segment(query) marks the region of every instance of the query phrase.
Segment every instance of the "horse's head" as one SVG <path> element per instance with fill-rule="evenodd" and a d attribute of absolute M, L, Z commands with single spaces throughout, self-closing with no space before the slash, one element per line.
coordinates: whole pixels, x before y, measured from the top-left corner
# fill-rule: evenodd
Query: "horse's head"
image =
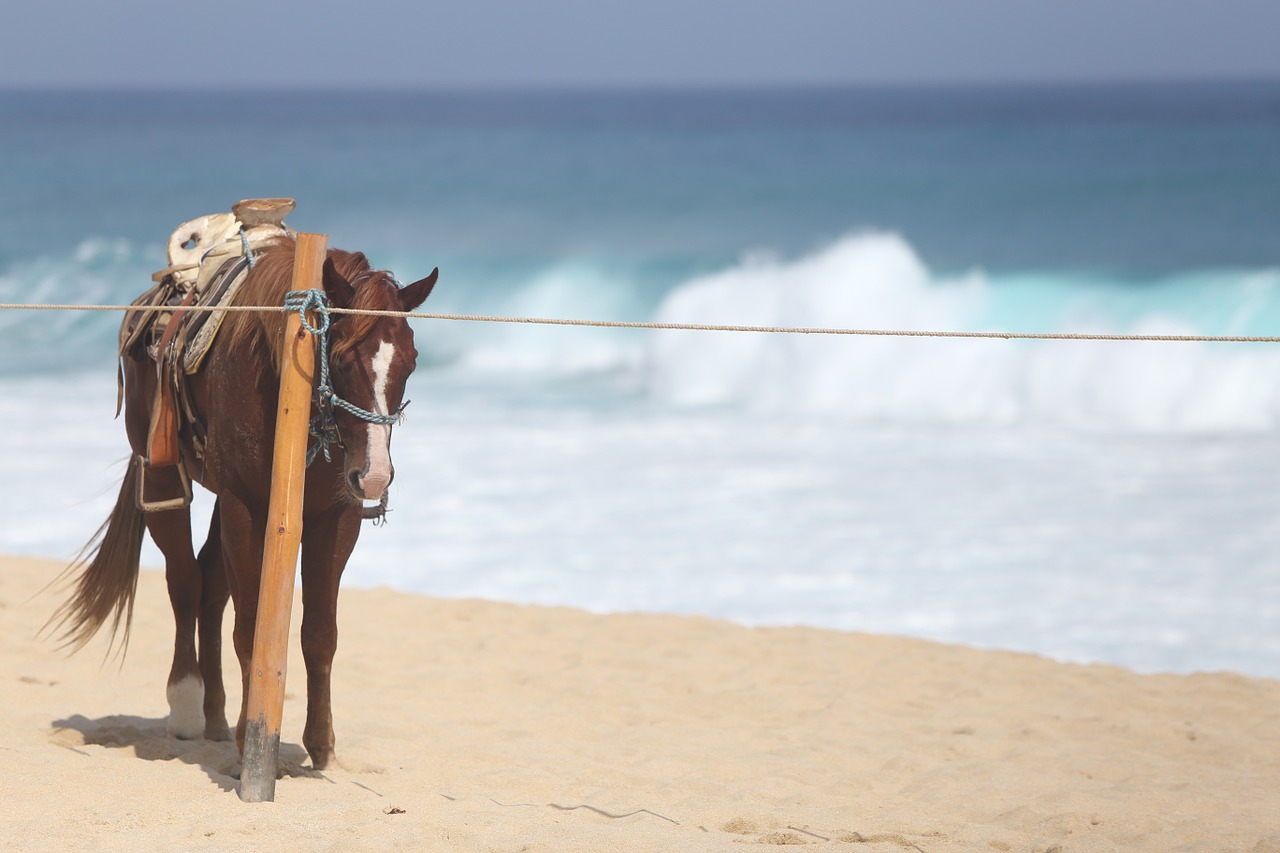
<path fill-rule="evenodd" d="M 416 365 L 417 352 L 411 327 L 405 318 L 361 315 L 336 315 L 331 331 L 330 380 L 338 396 L 370 413 L 393 417 L 402 408 L 406 382 Z M 372 423 L 339 407 L 333 412 L 344 451 L 344 484 L 353 500 L 379 501 L 395 475 L 390 455 L 391 424 Z M 348 282 L 329 259 L 325 261 L 323 276 L 324 287 L 333 307 L 401 311 L 413 311 L 427 298 L 437 279 L 438 269 L 425 278 L 403 287 L 386 271 L 361 272 Z"/>

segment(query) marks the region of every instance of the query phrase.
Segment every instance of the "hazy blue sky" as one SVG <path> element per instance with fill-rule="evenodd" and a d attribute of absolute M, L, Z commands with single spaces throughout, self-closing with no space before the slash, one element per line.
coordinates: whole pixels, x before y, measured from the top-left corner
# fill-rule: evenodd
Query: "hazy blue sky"
<path fill-rule="evenodd" d="M 222 0 L 215 2 L 132 0 L 92 3 L 81 0 L 9 0 L 0 16 L 0 86 L 178 87 L 183 86 L 332 86 L 680 85 L 921 82 L 928 81 L 1159 79 L 1280 76 L 1280 3 L 1275 0 L 735 0 L 477 0 L 432 4 L 385 0 L 312 0 Z"/>

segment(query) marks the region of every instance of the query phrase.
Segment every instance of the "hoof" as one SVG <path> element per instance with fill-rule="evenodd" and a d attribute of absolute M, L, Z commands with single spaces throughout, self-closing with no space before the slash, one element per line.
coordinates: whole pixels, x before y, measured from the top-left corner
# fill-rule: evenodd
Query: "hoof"
<path fill-rule="evenodd" d="M 187 676 L 177 682 L 168 685 L 167 696 L 170 709 L 166 728 L 168 735 L 181 739 L 197 739 L 203 736 L 206 728 L 203 710 L 204 687 L 201 681 L 195 676 Z"/>
<path fill-rule="evenodd" d="M 312 762 L 313 769 L 317 771 L 322 771 L 336 767 L 337 763 L 333 750 L 327 750 L 318 752 L 309 752 Z"/>

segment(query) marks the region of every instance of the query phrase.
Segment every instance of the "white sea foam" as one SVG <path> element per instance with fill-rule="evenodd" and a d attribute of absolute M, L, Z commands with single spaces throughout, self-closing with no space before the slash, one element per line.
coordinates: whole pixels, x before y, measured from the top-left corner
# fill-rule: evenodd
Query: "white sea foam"
<path fill-rule="evenodd" d="M 1280 453 L 1266 439 L 1245 435 L 1223 437 L 1145 436 L 997 428 L 852 428 L 831 422 L 751 417 L 729 411 L 686 413 L 481 412 L 447 408 L 398 432 L 390 524 L 364 534 L 347 578 L 356 585 L 384 584 L 440 594 L 580 606 L 595 610 L 645 610 L 708 614 L 754 624 L 800 624 L 920 635 L 948 641 L 1029 650 L 1071 660 L 1106 660 L 1145 669 L 1233 668 L 1256 674 L 1280 675 L 1279 587 L 1270 554 L 1280 546 L 1280 500 L 1266 484 L 1280 474 Z"/>
<path fill-rule="evenodd" d="M 1105 430 L 1196 431 L 1273 429 L 1280 421 L 1280 346 L 1088 342 L 1019 342 L 909 338 L 705 334 L 666 331 L 653 334 L 648 353 L 648 382 L 655 397 L 679 405 L 732 405 L 763 412 L 823 413 L 858 422 L 915 423 L 1044 423 Z M 978 272 L 952 279 L 933 276 L 904 240 L 892 234 L 849 237 L 823 250 L 794 261 L 755 258 L 711 276 L 690 281 L 669 294 L 656 315 L 659 321 L 919 330 L 1084 331 L 1159 334 L 1222 333 L 1189 320 L 1185 282 L 1146 287 L 1150 307 L 1126 320 L 1133 297 L 1119 282 L 1111 286 L 1112 305 L 1098 287 L 1064 287 L 1061 276 L 1000 282 Z M 1228 332 L 1240 333 L 1260 312 L 1275 315 L 1280 273 L 1232 275 L 1216 293 L 1224 302 L 1244 296 L 1229 312 Z M 1048 327 L 1011 326 L 1006 302 L 1023 307 L 1014 322 L 1048 322 Z"/>

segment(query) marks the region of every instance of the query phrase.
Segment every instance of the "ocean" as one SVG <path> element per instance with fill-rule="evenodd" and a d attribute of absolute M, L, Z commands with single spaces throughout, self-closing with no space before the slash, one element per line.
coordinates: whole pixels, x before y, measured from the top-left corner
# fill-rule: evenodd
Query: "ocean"
<path fill-rule="evenodd" d="M 440 282 L 423 310 L 597 319 L 944 330 L 1280 335 L 1280 82 L 1199 84 L 661 91 L 289 92 L 0 92 L 0 303 L 126 303 L 147 286 L 176 224 L 248 197 L 295 196 L 294 228 L 320 232 L 410 281 L 440 266 Z M 1159 671 L 1227 670 L 1280 678 L 1280 345 L 1268 344 L 1107 343 L 861 338 L 531 327 L 415 320 L 420 358 L 406 424 L 396 431 L 389 524 L 365 530 L 343 582 L 443 596 L 713 616 L 751 625 L 795 624 L 897 634 Z M 111 509 L 127 448 L 115 404 L 115 313 L 0 311 L 0 422 L 9 477 L 0 499 L 0 552 L 70 559 Z M 207 524 L 210 496 L 197 494 L 196 525 Z M 150 544 L 143 565 L 162 565 Z"/>

